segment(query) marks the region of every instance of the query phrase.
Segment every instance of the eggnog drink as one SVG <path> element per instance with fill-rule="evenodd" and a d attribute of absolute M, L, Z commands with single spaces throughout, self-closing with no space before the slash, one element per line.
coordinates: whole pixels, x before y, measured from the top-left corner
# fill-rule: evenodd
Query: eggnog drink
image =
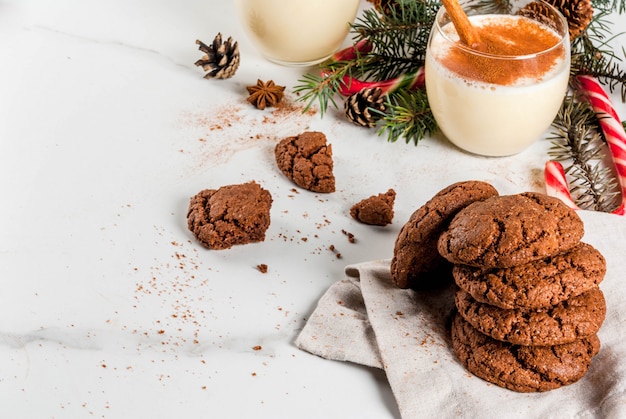
<path fill-rule="evenodd" d="M 440 129 L 452 143 L 472 153 L 490 156 L 503 156 L 518 153 L 540 138 L 552 122 L 562 102 L 568 83 L 570 63 L 569 38 L 531 19 L 517 15 L 481 15 L 468 17 L 479 32 L 482 41 L 480 51 L 472 51 L 458 43 L 458 36 L 451 22 L 437 30 L 433 28 L 425 65 L 426 88 L 431 109 Z"/>
<path fill-rule="evenodd" d="M 349 25 L 355 19 L 360 1 L 356 0 L 234 0 L 241 21 L 247 33 L 261 53 L 268 59 L 282 64 L 301 65 L 309 65 L 323 60 L 328 57 L 340 47 L 349 31 Z"/>

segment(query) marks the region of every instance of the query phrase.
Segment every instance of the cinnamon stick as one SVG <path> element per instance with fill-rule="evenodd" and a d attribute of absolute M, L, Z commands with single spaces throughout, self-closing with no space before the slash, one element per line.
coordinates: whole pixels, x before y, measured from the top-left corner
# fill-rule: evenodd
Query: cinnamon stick
<path fill-rule="evenodd" d="M 462 43 L 474 49 L 478 49 L 480 42 L 480 37 L 476 28 L 472 25 L 463 9 L 457 0 L 442 0 L 442 3 L 446 10 L 457 32 Z"/>

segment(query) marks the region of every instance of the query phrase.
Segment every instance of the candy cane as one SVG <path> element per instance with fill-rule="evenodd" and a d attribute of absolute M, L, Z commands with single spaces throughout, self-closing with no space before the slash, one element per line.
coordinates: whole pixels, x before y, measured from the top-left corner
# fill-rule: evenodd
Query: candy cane
<path fill-rule="evenodd" d="M 341 84 L 338 90 L 340 94 L 347 97 L 366 88 L 381 88 L 383 95 L 390 93 L 401 88 L 405 88 L 412 90 L 425 87 L 425 77 L 424 68 L 420 67 L 416 72 L 403 75 L 398 77 L 380 81 L 363 81 L 348 75 L 343 76 L 341 80 Z M 351 61 L 357 58 L 361 54 L 367 54 L 372 51 L 373 46 L 366 38 L 351 46 L 343 49 L 334 54 L 323 65 L 328 65 L 340 61 Z M 332 69 L 326 68 L 322 70 L 322 77 L 329 77 L 332 73 Z"/>
<path fill-rule="evenodd" d="M 594 77 L 587 75 L 578 75 L 577 79 L 580 83 L 583 89 L 583 93 L 589 101 L 597 117 L 601 128 L 604 134 L 613 162 L 615 166 L 621 190 L 621 194 L 622 198 L 620 206 L 611 213 L 626 216 L 626 133 L 619 117 L 608 95 L 602 86 Z"/>
<path fill-rule="evenodd" d="M 417 72 L 405 74 L 395 78 L 379 81 L 363 81 L 353 77 L 346 75 L 342 78 L 341 85 L 338 91 L 340 94 L 347 97 L 366 88 L 380 88 L 383 95 L 393 92 L 401 88 L 405 88 L 408 90 L 414 90 L 423 87 L 425 82 L 424 73 L 424 68 L 420 67 Z"/>
<path fill-rule="evenodd" d="M 546 193 L 550 196 L 558 198 L 571 208 L 575 210 L 580 209 L 575 203 L 570 193 L 564 170 L 561 163 L 554 161 L 549 161 L 545 164 L 544 175 L 546 189 Z"/>
<path fill-rule="evenodd" d="M 353 45 L 338 51 L 334 54 L 327 60 L 323 63 L 324 65 L 340 61 L 351 61 L 357 58 L 358 55 L 362 54 L 366 54 L 372 51 L 373 47 L 371 43 L 366 39 L 362 39 L 362 40 Z"/>

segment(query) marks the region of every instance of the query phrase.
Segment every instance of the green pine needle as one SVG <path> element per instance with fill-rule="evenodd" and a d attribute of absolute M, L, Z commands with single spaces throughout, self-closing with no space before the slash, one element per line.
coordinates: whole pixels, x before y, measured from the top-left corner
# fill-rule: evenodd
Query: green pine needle
<path fill-rule="evenodd" d="M 305 74 L 300 81 L 301 84 L 294 87 L 294 93 L 298 94 L 302 94 L 297 100 L 306 102 L 304 112 L 308 111 L 315 102 L 317 101 L 321 115 L 323 116 L 327 110 L 329 102 L 336 108 L 335 96 L 340 87 L 340 81 L 335 77 L 323 77 L 310 74 Z"/>
<path fill-rule="evenodd" d="M 383 119 L 384 123 L 382 127 L 379 131 L 379 135 L 386 134 L 388 142 L 394 142 L 403 137 L 408 144 L 412 140 L 417 146 L 419 142 L 437 129 L 437 125 L 432 114 L 425 91 L 419 90 L 413 92 L 404 91 L 398 92 L 389 97 L 387 107 L 387 113 Z"/>
<path fill-rule="evenodd" d="M 608 20 L 611 10 L 605 10 L 599 9 L 595 14 L 586 31 L 580 36 L 573 40 L 571 47 L 572 60 L 570 73 L 573 75 L 578 74 L 587 74 L 593 76 L 608 86 L 611 92 L 616 89 L 620 90 L 622 101 L 626 101 L 626 72 L 622 69 L 623 59 L 614 52 L 610 45 L 622 33 L 614 34 L 612 25 Z M 626 54 L 622 49 L 622 53 L 626 59 Z M 623 7 L 623 0 L 619 7 Z"/>
<path fill-rule="evenodd" d="M 603 140 L 595 113 L 586 102 L 577 102 L 572 95 L 567 95 L 552 126 L 556 129 L 549 139 L 552 144 L 548 154 L 552 159 L 563 163 L 565 172 L 570 178 L 570 192 L 575 202 L 580 208 L 598 211 L 609 212 L 615 209 L 618 205 L 616 199 L 619 194 L 619 188 L 611 167 L 606 164 L 606 146 Z"/>

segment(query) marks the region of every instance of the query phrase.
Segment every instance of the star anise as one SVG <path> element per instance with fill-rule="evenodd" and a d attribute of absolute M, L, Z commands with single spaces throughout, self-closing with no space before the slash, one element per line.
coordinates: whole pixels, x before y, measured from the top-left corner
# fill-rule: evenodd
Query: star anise
<path fill-rule="evenodd" d="M 259 79 L 256 85 L 246 87 L 250 95 L 247 100 L 257 108 L 261 110 L 265 109 L 267 106 L 272 107 L 277 105 L 283 98 L 285 87 L 277 85 L 272 80 L 264 82 Z"/>

